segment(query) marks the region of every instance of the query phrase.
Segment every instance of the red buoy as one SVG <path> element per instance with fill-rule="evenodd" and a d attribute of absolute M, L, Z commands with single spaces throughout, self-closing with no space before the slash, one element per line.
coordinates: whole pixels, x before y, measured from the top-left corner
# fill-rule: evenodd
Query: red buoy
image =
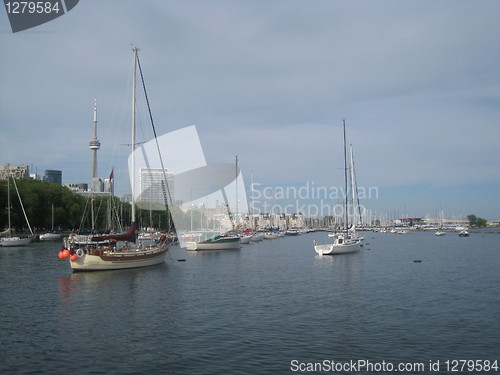
<path fill-rule="evenodd" d="M 64 259 L 64 256 L 63 251 L 61 251 L 58 253 L 58 257 L 61 259 Z"/>
<path fill-rule="evenodd" d="M 70 251 L 68 249 L 64 249 L 62 252 L 63 254 L 63 258 L 66 258 L 70 256 Z"/>
<path fill-rule="evenodd" d="M 70 260 L 72 261 L 76 261 L 78 258 L 79 257 L 75 254 L 73 254 L 70 256 Z"/>

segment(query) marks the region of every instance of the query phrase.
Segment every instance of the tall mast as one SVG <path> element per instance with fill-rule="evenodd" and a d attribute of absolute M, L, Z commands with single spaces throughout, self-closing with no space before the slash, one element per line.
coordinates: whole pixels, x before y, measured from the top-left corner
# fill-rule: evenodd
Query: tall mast
<path fill-rule="evenodd" d="M 343 119 L 343 128 L 344 148 L 344 159 L 345 189 L 345 219 L 346 233 L 348 233 L 348 203 L 347 182 L 347 161 L 346 140 L 345 119 L 344 121 Z"/>
<path fill-rule="evenodd" d="M 254 185 L 253 176 L 253 171 L 251 171 L 251 210 L 250 214 L 253 215 L 254 209 L 254 193 L 253 189 Z M 253 221 L 253 216 L 252 219 Z"/>
<path fill-rule="evenodd" d="M 356 182 L 354 170 L 354 166 L 353 151 L 352 144 L 350 144 L 350 160 L 351 192 L 351 200 L 353 212 L 353 231 L 355 234 L 356 226 L 357 222 L 356 211 L 357 204 L 355 200 L 357 195 L 356 194 Z"/>
<path fill-rule="evenodd" d="M 135 128 L 135 121 L 136 99 L 136 79 L 137 57 L 137 48 L 133 46 L 133 69 L 132 92 L 132 110 L 131 114 L 132 120 L 131 148 L 132 156 L 132 184 L 131 188 L 132 194 L 131 220 L 133 224 L 136 220 L 135 193 L 135 175 L 136 171 L 135 164 Z"/>
<path fill-rule="evenodd" d="M 362 224 L 363 220 L 361 212 L 361 207 L 359 201 L 358 190 L 356 176 L 356 172 L 352 145 L 350 145 L 351 149 L 350 148 L 351 156 L 351 167 L 352 173 L 351 171 L 352 179 L 352 190 L 353 196 L 352 200 L 353 204 L 353 212 L 356 216 L 357 213 L 355 224 L 358 224 L 358 219 L 360 224 Z"/>
<path fill-rule="evenodd" d="M 8 204 L 7 202 L 8 214 L 8 222 L 9 234 L 9 238 L 11 235 L 11 206 L 10 187 L 10 179 L 11 177 L 10 166 L 8 163 L 7 184 L 7 198 Z"/>
<path fill-rule="evenodd" d="M 236 154 L 236 176 L 235 180 L 236 194 L 236 224 L 237 226 L 239 221 L 238 216 L 238 157 Z"/>

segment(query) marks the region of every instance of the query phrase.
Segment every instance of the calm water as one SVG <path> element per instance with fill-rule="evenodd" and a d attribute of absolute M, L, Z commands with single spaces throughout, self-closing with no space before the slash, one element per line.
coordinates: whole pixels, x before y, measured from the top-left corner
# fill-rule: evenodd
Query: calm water
<path fill-rule="evenodd" d="M 322 243 L 327 234 L 315 233 L 245 245 L 238 251 L 195 253 L 173 248 L 165 265 L 136 270 L 72 274 L 68 263 L 57 258 L 60 244 L 39 243 L 25 248 L 0 248 L 0 374 L 293 374 L 291 363 L 312 363 L 326 360 L 340 362 L 363 360 L 398 363 L 461 359 L 500 359 L 500 234 L 473 234 L 468 238 L 460 238 L 455 233 L 437 238 L 433 233 L 383 234 L 366 232 L 367 249 L 357 254 L 318 257 L 312 248 L 313 238 Z M 439 371 L 414 371 L 423 374 L 445 373 L 443 365 Z"/>

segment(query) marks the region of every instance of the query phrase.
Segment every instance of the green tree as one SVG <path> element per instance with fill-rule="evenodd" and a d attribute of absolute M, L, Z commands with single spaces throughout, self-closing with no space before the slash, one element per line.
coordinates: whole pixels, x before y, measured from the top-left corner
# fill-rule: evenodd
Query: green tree
<path fill-rule="evenodd" d="M 479 217 L 475 217 L 477 216 L 472 214 L 470 215 L 468 215 L 467 218 L 469 221 L 469 226 L 472 227 L 485 227 L 487 223 L 487 220 Z"/>
<path fill-rule="evenodd" d="M 131 207 L 129 203 L 121 202 L 119 198 L 112 196 L 81 197 L 66 187 L 42 181 L 27 179 L 15 179 L 30 224 L 34 231 L 40 232 L 49 230 L 52 225 L 52 205 L 54 209 L 54 229 L 59 230 L 67 230 L 92 229 L 92 210 L 94 214 L 95 231 L 100 233 L 125 229 L 130 225 Z M 137 209 L 137 219 L 139 227 L 153 227 L 164 231 L 169 230 L 168 226 L 172 221 L 167 210 L 151 210 Z M 12 228 L 16 231 L 27 231 L 27 227 L 19 200 L 12 180 L 10 180 L 11 210 L 11 216 Z M 8 226 L 7 211 L 7 181 L 3 179 L 0 183 L 0 230 Z"/>
<path fill-rule="evenodd" d="M 52 214 L 52 204 L 54 207 L 54 229 L 68 230 L 77 227 L 80 222 L 84 205 L 84 199 L 65 187 L 60 185 L 37 180 L 25 179 L 18 179 L 14 182 L 18 189 L 30 224 L 34 230 L 43 231 L 47 230 L 51 228 Z M 10 180 L 11 214 L 11 221 L 13 229 L 20 231 L 28 230 L 13 180 Z M 3 179 L 0 183 L 0 228 L 4 228 L 8 226 L 7 211 L 7 181 Z"/>
<path fill-rule="evenodd" d="M 476 225 L 478 227 L 485 227 L 487 223 L 487 220 L 482 218 L 477 218 Z"/>
<path fill-rule="evenodd" d="M 475 215 L 471 214 L 467 216 L 467 218 L 469 222 L 469 226 L 471 227 L 475 227 L 477 221 L 477 217 Z"/>

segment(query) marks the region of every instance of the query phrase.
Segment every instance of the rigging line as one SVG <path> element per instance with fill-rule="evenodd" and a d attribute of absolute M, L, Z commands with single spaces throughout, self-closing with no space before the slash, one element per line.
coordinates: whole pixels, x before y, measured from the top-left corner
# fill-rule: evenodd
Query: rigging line
<path fill-rule="evenodd" d="M 20 194 L 15 180 L 13 176 L 11 176 L 14 183 L 14 184 L 17 194 L 22 210 L 27 224 L 32 236 L 34 236 L 34 234 L 29 222 L 24 206 L 22 202 Z"/>
<path fill-rule="evenodd" d="M 166 175 L 163 161 L 159 146 L 158 139 L 153 119 L 151 110 L 147 93 L 145 83 L 139 58 L 138 54 L 136 54 L 139 71 L 141 76 L 141 80 L 143 87 L 146 101 L 150 118 L 157 148 L 159 156 L 160 162 L 164 177 L 166 190 L 168 197 L 164 196 L 164 199 L 168 207 L 172 207 L 172 200 L 170 190 L 168 184 Z M 164 194 L 165 196 L 165 189 Z M 170 209 L 169 212 L 170 214 Z"/>
<path fill-rule="evenodd" d="M 352 162 L 353 168 L 352 172 L 355 180 L 355 189 L 357 204 L 358 212 L 360 223 L 361 224 L 363 224 L 363 219 L 362 219 L 360 203 L 359 197 L 357 180 L 356 175 L 354 164 L 354 158 L 353 156 Z"/>
<path fill-rule="evenodd" d="M 82 217 L 80 222 L 79 231 L 83 230 L 84 222 L 84 221 L 86 218 L 86 214 L 88 205 L 90 198 L 87 198 L 86 202 L 85 200 L 85 205 Z"/>

